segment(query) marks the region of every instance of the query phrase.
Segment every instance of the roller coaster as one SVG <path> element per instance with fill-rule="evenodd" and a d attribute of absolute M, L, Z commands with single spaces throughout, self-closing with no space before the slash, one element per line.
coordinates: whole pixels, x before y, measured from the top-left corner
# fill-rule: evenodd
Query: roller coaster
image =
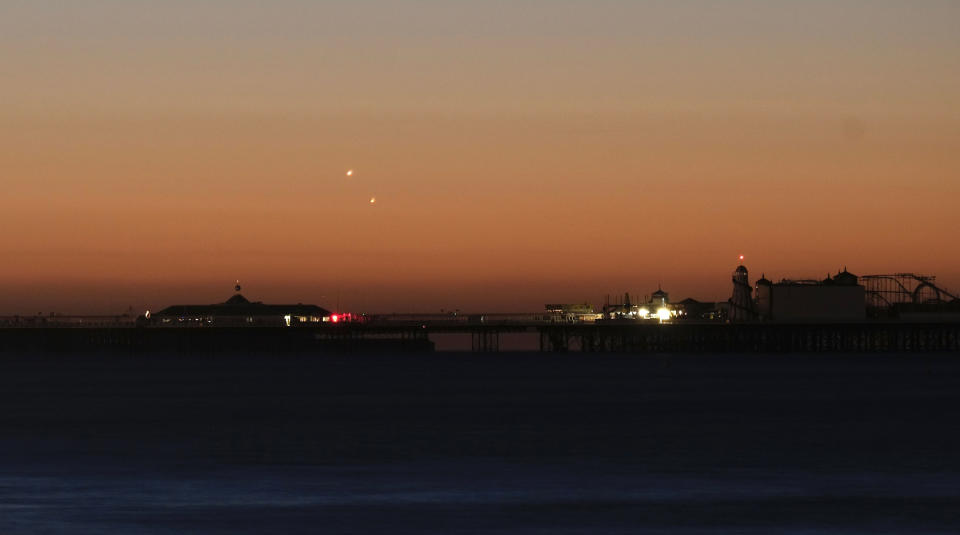
<path fill-rule="evenodd" d="M 874 309 L 889 309 L 902 305 L 937 305 L 960 302 L 957 296 L 936 285 L 934 276 L 928 276 L 911 273 L 897 273 L 882 275 L 866 275 L 860 277 L 860 283 L 865 287 L 867 306 Z"/>

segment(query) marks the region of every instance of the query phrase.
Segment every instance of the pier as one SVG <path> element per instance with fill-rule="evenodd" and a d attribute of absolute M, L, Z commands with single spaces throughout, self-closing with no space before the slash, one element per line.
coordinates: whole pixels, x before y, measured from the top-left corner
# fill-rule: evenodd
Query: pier
<path fill-rule="evenodd" d="M 525 334 L 538 341 L 539 352 L 630 353 L 879 353 L 960 352 L 960 322 L 922 323 L 895 321 L 879 321 L 855 323 L 755 323 L 735 324 L 713 323 L 679 323 L 667 324 L 601 322 L 586 324 L 554 324 L 543 322 L 507 320 L 500 322 L 479 323 L 446 321 L 359 323 L 297 327 L 142 327 L 130 323 L 66 327 L 49 325 L 0 327 L 0 353 L 97 351 L 130 353 L 155 352 L 177 353 L 286 352 L 324 353 L 328 352 L 409 351 L 420 352 L 434 350 L 432 338 L 437 335 L 469 335 L 471 351 L 479 353 L 493 353 L 503 350 L 502 337 L 508 334 Z"/>

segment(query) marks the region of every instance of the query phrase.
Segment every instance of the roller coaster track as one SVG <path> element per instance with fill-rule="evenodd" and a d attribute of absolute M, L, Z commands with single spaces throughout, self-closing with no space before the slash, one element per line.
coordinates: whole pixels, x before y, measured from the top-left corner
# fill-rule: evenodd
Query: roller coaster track
<path fill-rule="evenodd" d="M 860 277 L 860 283 L 866 288 L 867 305 L 878 308 L 889 308 L 899 304 L 935 304 L 958 300 L 957 296 L 936 285 L 934 276 L 927 276 L 910 273 L 894 273 L 896 274 L 866 275 Z"/>

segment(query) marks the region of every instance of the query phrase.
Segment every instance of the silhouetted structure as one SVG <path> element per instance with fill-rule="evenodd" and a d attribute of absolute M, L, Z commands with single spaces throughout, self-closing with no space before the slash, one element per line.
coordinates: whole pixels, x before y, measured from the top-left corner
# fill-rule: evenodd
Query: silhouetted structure
<path fill-rule="evenodd" d="M 742 264 L 737 267 L 732 276 L 733 288 L 733 294 L 730 299 L 729 316 L 729 321 L 734 322 L 740 322 L 749 321 L 755 318 L 754 303 L 751 297 L 751 287 L 749 283 L 749 277 L 747 268 Z"/>
<path fill-rule="evenodd" d="M 602 310 L 603 312 L 602 318 L 606 320 L 613 319 L 635 319 L 638 317 L 640 306 L 632 302 L 629 293 L 625 293 L 619 303 L 612 303 L 608 295 Z"/>
<path fill-rule="evenodd" d="M 151 325 L 170 326 L 288 326 L 316 324 L 332 321 L 335 316 L 325 309 L 315 305 L 303 304 L 265 304 L 261 302 L 251 302 L 238 292 L 224 303 L 205 305 L 176 305 L 168 307 L 144 319 Z"/>
<path fill-rule="evenodd" d="M 718 321 L 722 319 L 723 315 L 723 310 L 717 306 L 721 303 L 709 302 L 702 302 L 689 297 L 677 303 L 673 304 L 678 319 L 697 321 Z"/>
<path fill-rule="evenodd" d="M 769 321 L 816 321 L 820 322 L 859 321 L 865 319 L 865 291 L 863 286 L 859 285 L 857 276 L 845 270 L 832 277 L 828 276 L 822 280 L 783 280 L 775 284 L 763 277 L 756 282 L 756 311 L 759 319 Z"/>
<path fill-rule="evenodd" d="M 868 275 L 861 278 L 866 289 L 868 302 L 871 307 L 882 308 L 888 308 L 900 304 L 922 305 L 927 304 L 942 304 L 957 300 L 958 298 L 936 284 L 936 277 L 909 273 L 896 273 L 894 274 Z"/>

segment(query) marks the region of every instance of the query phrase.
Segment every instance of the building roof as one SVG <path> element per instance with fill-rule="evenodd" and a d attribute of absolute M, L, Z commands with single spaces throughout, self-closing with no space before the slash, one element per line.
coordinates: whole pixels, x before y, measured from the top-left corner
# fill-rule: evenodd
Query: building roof
<path fill-rule="evenodd" d="M 183 317 L 264 316 L 281 316 L 288 315 L 311 316 L 325 316 L 331 313 L 327 310 L 316 305 L 304 304 L 265 304 L 261 302 L 251 302 L 242 295 L 238 293 L 223 303 L 206 305 L 174 305 L 166 308 L 154 314 L 154 316 Z"/>
<path fill-rule="evenodd" d="M 224 305 L 246 305 L 252 303 L 245 298 L 242 294 L 237 293 L 225 302 Z"/>
<path fill-rule="evenodd" d="M 836 284 L 843 285 L 856 285 L 860 279 L 856 276 L 845 269 L 841 272 L 837 272 L 839 273 L 833 278 Z"/>

